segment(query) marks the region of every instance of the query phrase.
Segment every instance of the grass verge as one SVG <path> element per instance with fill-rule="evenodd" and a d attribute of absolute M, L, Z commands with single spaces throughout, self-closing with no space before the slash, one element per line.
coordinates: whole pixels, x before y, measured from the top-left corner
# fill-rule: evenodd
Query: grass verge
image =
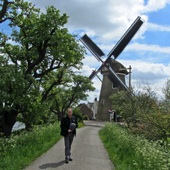
<path fill-rule="evenodd" d="M 170 152 L 167 148 L 163 147 L 162 148 L 158 142 L 150 142 L 148 141 L 144 138 L 140 136 L 135 136 L 131 134 L 125 129 L 115 124 L 107 124 L 99 133 L 100 136 L 108 152 L 110 158 L 113 162 L 115 166 L 116 170 L 169 170 L 170 168 Z"/>
<path fill-rule="evenodd" d="M 47 151 L 61 138 L 60 133 L 60 126 L 57 122 L 56 124 L 52 124 L 43 126 L 38 126 L 34 128 L 31 132 L 27 132 L 22 130 L 20 133 L 14 131 L 14 135 L 9 139 L 1 138 L 0 141 L 0 159 L 1 161 L 0 166 L 0 170 L 20 170 L 27 166 L 28 165 L 38 157 Z M 79 128 L 83 127 L 84 123 L 83 122 L 79 122 Z"/>
<path fill-rule="evenodd" d="M 78 128 L 84 127 L 84 123 L 82 122 L 78 122 Z"/>
<path fill-rule="evenodd" d="M 38 126 L 34 128 L 31 132 L 23 132 L 19 135 L 15 135 L 8 139 L 1 138 L 0 141 L 0 159 L 1 161 L 0 166 L 0 170 L 20 170 L 27 166 L 28 165 L 34 160 L 42 154 L 48 150 L 61 138 L 60 133 L 60 127 L 58 123 L 54 124 L 53 124 L 42 126 Z"/>

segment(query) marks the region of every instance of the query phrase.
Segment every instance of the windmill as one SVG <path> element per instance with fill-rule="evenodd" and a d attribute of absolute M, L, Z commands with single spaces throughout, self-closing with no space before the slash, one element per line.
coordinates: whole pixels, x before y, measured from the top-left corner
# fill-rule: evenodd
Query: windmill
<path fill-rule="evenodd" d="M 105 55 L 101 49 L 85 34 L 80 40 L 83 44 L 92 54 L 96 59 L 102 63 L 98 70 L 93 71 L 89 78 L 90 79 L 92 80 L 99 72 L 103 75 L 103 79 L 100 93 L 99 104 L 97 115 L 98 119 L 101 120 L 109 120 L 109 116 L 108 111 L 111 107 L 111 102 L 109 98 L 111 94 L 118 92 L 120 90 L 129 90 L 129 89 L 125 83 L 125 77 L 128 73 L 124 66 L 120 63 L 115 60 L 120 54 L 128 44 L 133 37 L 139 29 L 143 23 L 143 22 L 139 16 L 136 19 L 128 29 L 117 43 L 108 54 L 106 59 L 104 62 L 102 59 L 103 55 L 104 57 Z"/>

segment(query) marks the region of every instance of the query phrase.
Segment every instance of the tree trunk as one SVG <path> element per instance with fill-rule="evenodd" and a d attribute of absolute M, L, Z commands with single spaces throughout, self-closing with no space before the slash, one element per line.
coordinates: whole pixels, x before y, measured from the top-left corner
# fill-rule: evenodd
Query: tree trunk
<path fill-rule="evenodd" d="M 32 129 L 32 124 L 30 123 L 25 123 L 25 128 L 28 132 L 29 131 Z"/>
<path fill-rule="evenodd" d="M 0 112 L 0 134 L 1 132 L 3 136 L 8 137 L 11 135 L 12 129 L 15 123 L 16 123 L 16 119 L 18 114 L 18 111 L 14 110 L 6 111 L 4 110 Z"/>

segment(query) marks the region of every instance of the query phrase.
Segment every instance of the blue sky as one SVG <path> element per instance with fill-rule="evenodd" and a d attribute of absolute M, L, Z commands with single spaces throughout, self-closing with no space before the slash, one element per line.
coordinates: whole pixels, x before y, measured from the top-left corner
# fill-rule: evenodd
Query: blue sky
<path fill-rule="evenodd" d="M 70 17 L 67 25 L 65 26 L 69 29 L 70 33 L 76 34 L 80 37 L 85 33 L 89 35 L 103 51 L 107 54 L 128 28 L 137 16 L 141 16 L 144 21 L 145 21 L 141 28 L 130 43 L 118 58 L 118 61 L 122 63 L 125 67 L 132 66 L 132 86 L 142 89 L 147 83 L 151 87 L 160 98 L 163 97 L 162 90 L 165 86 L 167 79 L 170 79 L 170 11 L 170 0 L 120 0 L 118 1 L 110 0 L 45 0 L 28 0 L 41 9 L 44 13 L 47 6 L 53 5 L 63 13 L 67 13 Z M 84 65 L 81 71 L 83 75 L 89 76 L 92 70 L 97 68 L 101 65 L 89 52 L 83 61 Z M 89 97 L 88 100 L 92 101 L 95 97 L 99 97 L 101 83 L 96 77 L 93 81 L 96 91 L 89 93 Z"/>

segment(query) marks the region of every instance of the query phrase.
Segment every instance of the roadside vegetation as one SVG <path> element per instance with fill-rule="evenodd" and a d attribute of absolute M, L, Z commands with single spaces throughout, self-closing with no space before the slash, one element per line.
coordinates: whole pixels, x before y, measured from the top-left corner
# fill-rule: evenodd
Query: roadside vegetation
<path fill-rule="evenodd" d="M 0 113 L 0 133 L 4 136 L 8 137 L 11 135 L 12 129 L 17 120 L 25 124 L 27 130 L 31 129 L 36 125 L 41 125 L 52 122 L 58 118 L 59 121 L 65 114 L 68 107 L 74 107 L 82 100 L 86 100 L 88 91 L 93 91 L 94 89 L 91 82 L 88 77 L 78 74 L 83 65 L 82 62 L 85 52 L 84 47 L 79 44 L 77 36 L 70 34 L 68 30 L 65 26 L 68 22 L 68 18 L 67 14 L 60 14 L 60 11 L 53 6 L 47 7 L 45 11 L 42 12 L 31 3 L 25 0 L 19 0 L 15 1 L 9 0 L 0 0 L 0 6 L 3 8 L 0 11 L 0 25 L 5 23 L 6 29 L 0 29 Z"/>
<path fill-rule="evenodd" d="M 0 170 L 18 170 L 22 169 L 26 166 L 28 165 L 39 156 L 50 148 L 61 138 L 60 133 L 60 128 L 59 123 L 54 123 L 56 124 L 51 124 L 40 126 L 35 126 L 31 131 L 27 132 L 22 130 L 23 131 L 16 132 L 9 138 L 0 138 L 0 159 L 1 161 L 0 166 Z"/>
<path fill-rule="evenodd" d="M 107 124 L 105 128 L 100 131 L 100 135 L 103 142 L 108 152 L 110 158 L 115 166 L 116 170 L 169 170 L 170 168 L 170 147 L 166 146 L 166 148 L 163 144 L 163 146 L 160 145 L 160 141 L 149 141 L 145 138 L 144 137 L 135 135 L 130 132 L 126 128 L 122 127 L 121 126 L 114 123 L 110 124 Z"/>
<path fill-rule="evenodd" d="M 0 166 L 0 170 L 19 170 L 24 168 L 41 155 L 50 149 L 53 145 L 57 143 L 60 138 L 61 140 L 60 131 L 60 123 L 58 122 L 56 123 L 51 123 L 43 125 L 38 125 L 33 128 L 29 131 L 27 131 L 24 129 L 16 131 L 13 132 L 10 138 L 1 137 L 0 140 L 0 158 L 1 162 Z M 78 128 L 80 128 L 84 126 L 83 121 L 79 121 L 81 122 L 78 122 Z M 80 112 L 78 116 L 83 117 Z"/>
<path fill-rule="evenodd" d="M 117 114 L 122 117 L 122 122 L 108 124 L 104 129 L 100 131 L 100 135 L 108 152 L 111 159 L 116 167 L 116 170 L 144 170 L 166 170 L 170 169 L 170 80 L 168 80 L 164 89 L 163 88 L 164 96 L 164 100 L 159 100 L 149 86 L 145 87 L 142 91 L 133 91 L 129 92 L 121 91 L 118 93 L 111 96 L 112 101 L 113 105 L 113 109 L 116 110 Z"/>
<path fill-rule="evenodd" d="M 154 91 L 148 86 L 147 86 L 142 90 L 144 91 L 136 91 L 130 92 L 120 91 L 120 92 L 116 94 L 111 96 L 113 107 L 116 110 L 117 114 L 123 117 L 123 123 L 131 132 L 135 134 L 144 136 L 146 139 L 155 141 L 160 140 L 165 144 L 167 144 L 170 139 L 170 80 L 168 80 L 164 89 L 163 88 L 164 95 L 164 99 L 160 100 L 159 101 Z"/>
<path fill-rule="evenodd" d="M 65 26 L 67 24 L 69 16 L 66 14 L 62 14 L 53 6 L 48 7 L 42 12 L 31 3 L 26 0 L 0 0 L 0 25 L 6 28 L 0 30 L 0 118 L 0 169 L 5 170 L 18 170 L 23 168 L 51 147 L 61 138 L 60 135 L 59 121 L 66 114 L 66 110 L 70 107 L 75 108 L 80 100 L 86 100 L 88 91 L 93 91 L 94 87 L 88 77 L 77 74 L 82 67 L 82 62 L 85 52 L 84 47 L 81 46 L 77 40 L 77 36 L 70 34 L 68 30 Z M 12 132 L 13 126 L 18 121 L 25 125 L 25 129 L 16 132 Z M 75 111 L 79 119 L 79 127 L 83 127 L 83 117 L 79 111 Z"/>

